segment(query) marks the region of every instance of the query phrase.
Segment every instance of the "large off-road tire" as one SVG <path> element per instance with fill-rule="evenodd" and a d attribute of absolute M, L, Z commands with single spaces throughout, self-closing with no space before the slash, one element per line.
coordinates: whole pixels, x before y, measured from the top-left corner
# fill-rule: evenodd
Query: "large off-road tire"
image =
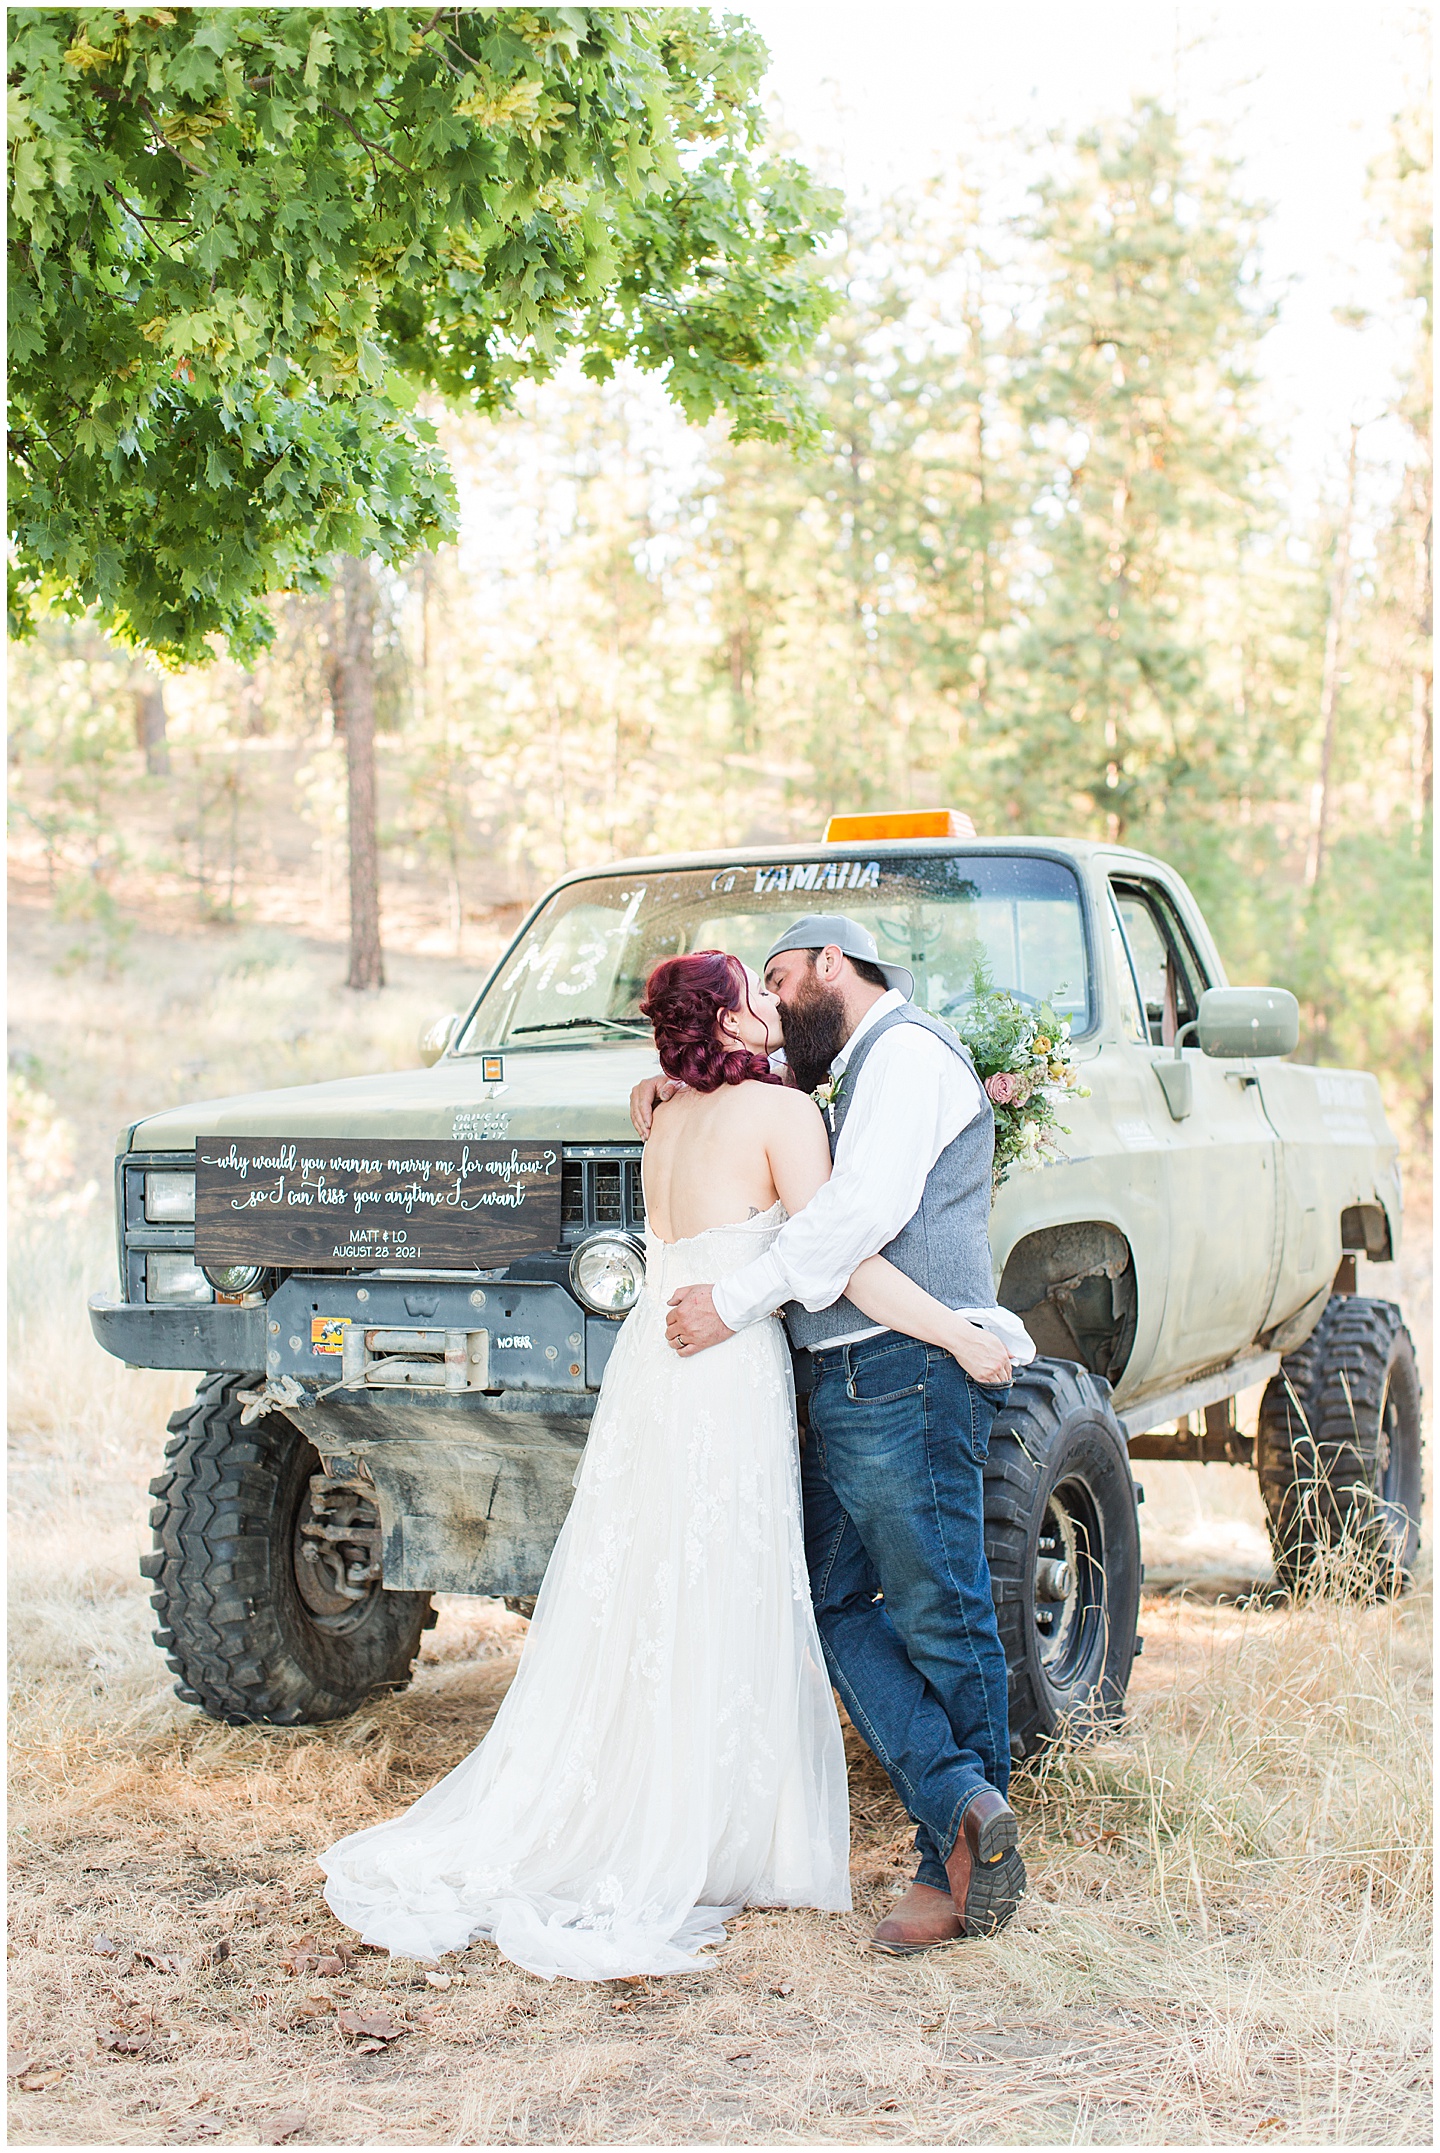
<path fill-rule="evenodd" d="M 1418 1554 L 1422 1497 L 1421 1391 L 1412 1343 L 1398 1307 L 1388 1302 L 1350 1295 L 1333 1296 L 1312 1336 L 1284 1360 L 1264 1392 L 1257 1425 L 1256 1464 L 1274 1551 L 1276 1588 L 1283 1594 L 1318 1589 L 1365 1597 L 1394 1595 L 1407 1583 Z"/>
<path fill-rule="evenodd" d="M 1049 1740 L 1088 1734 L 1120 1720 L 1133 1662 L 1142 1574 L 1135 1491 L 1124 1432 L 1112 1409 L 1109 1384 L 1073 1363 L 1041 1358 L 1016 1373 L 1007 1404 L 994 1423 L 985 1473 L 986 1545 L 1000 1634 L 1008 1666 L 1012 1754 L 1019 1760 Z"/>
<path fill-rule="evenodd" d="M 226 1723 L 300 1724 L 343 1718 L 375 1691 L 405 1687 L 425 1629 L 435 1622 L 428 1594 L 386 1592 L 374 1576 L 357 1583 L 374 1553 L 375 1512 L 360 1494 L 312 1497 L 311 1478 L 322 1473 L 321 1461 L 303 1434 L 285 1417 L 271 1413 L 242 1428 L 237 1390 L 258 1387 L 262 1379 L 216 1375 L 205 1380 L 192 1406 L 171 1416 L 165 1470 L 151 1482 L 154 1552 L 141 1560 L 161 1626 L 153 1633 L 177 1676 L 176 1695 Z M 361 1537 L 344 1539 L 347 1523 Z"/>

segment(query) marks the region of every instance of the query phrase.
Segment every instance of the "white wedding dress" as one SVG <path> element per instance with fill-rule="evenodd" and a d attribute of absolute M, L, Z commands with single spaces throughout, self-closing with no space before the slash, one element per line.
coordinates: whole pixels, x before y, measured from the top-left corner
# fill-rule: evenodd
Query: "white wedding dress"
<path fill-rule="evenodd" d="M 698 1948 L 722 1940 L 722 1922 L 748 1903 L 848 1910 L 848 1797 L 841 1731 L 815 1628 L 803 1550 L 792 1376 L 781 1324 L 772 1318 L 684 1360 L 665 1343 L 667 1301 L 675 1288 L 725 1277 L 768 1246 L 785 1218 L 779 1204 L 762 1216 L 669 1245 L 647 1233 L 647 1285 L 615 1341 L 569 1511 L 546 1573 L 518 1670 L 489 1734 L 465 1760 L 399 1818 L 342 1839 L 321 1857 L 329 1907 L 368 1942 L 426 1961 L 488 1935 L 506 1957 L 539 1975 L 599 1980 L 695 1968 Z"/>

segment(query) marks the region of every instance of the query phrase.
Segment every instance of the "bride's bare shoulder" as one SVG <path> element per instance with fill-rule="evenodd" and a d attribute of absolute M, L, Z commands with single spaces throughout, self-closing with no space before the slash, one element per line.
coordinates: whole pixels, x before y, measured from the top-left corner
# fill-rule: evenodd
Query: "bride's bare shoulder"
<path fill-rule="evenodd" d="M 798 1128 L 821 1120 L 819 1109 L 810 1095 L 790 1087 L 751 1081 L 740 1088 L 753 1099 L 753 1111 L 773 1126 Z"/>

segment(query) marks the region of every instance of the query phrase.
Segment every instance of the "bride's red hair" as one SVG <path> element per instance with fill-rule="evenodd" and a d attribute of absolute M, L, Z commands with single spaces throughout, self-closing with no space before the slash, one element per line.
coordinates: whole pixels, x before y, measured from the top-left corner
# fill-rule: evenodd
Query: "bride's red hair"
<path fill-rule="evenodd" d="M 640 1011 L 653 1023 L 658 1054 L 664 1074 L 702 1093 L 750 1080 L 780 1084 L 784 1080 L 772 1073 L 765 1055 L 742 1048 L 725 1049 L 716 1031 L 721 1014 L 748 1005 L 748 978 L 739 959 L 718 951 L 703 951 L 664 960 L 650 973 Z"/>

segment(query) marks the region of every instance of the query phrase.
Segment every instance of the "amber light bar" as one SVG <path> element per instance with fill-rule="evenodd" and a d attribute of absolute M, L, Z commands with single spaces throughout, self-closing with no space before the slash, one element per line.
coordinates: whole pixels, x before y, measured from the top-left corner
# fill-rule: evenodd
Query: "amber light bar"
<path fill-rule="evenodd" d="M 950 809 L 855 814 L 832 816 L 828 821 L 824 841 L 828 843 L 850 843 L 871 840 L 937 837 L 974 838 L 978 834 L 972 819 L 961 811 Z"/>

